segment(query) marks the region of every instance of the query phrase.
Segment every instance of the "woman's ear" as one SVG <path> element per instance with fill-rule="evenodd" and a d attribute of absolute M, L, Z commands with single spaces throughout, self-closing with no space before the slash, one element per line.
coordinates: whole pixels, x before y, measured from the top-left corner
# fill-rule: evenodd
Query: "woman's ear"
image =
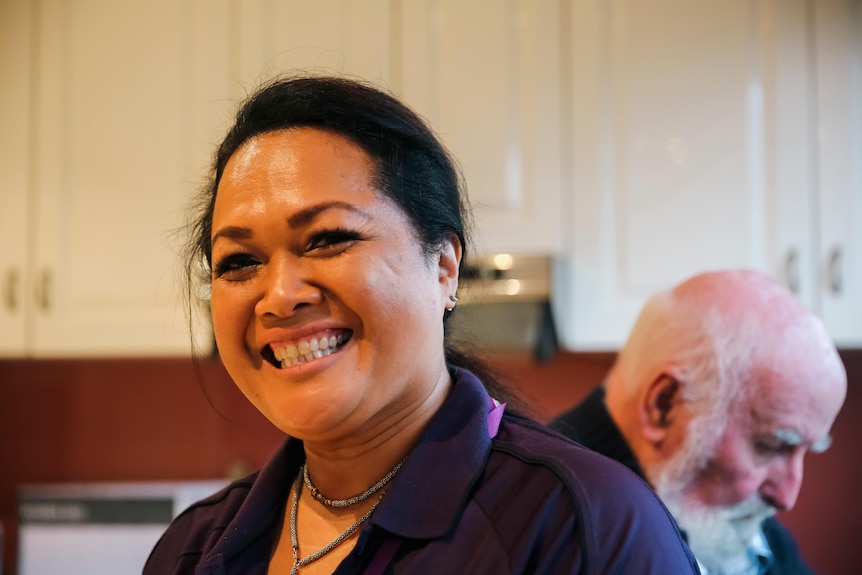
<path fill-rule="evenodd" d="M 439 251 L 439 262 L 438 267 L 439 279 L 441 287 L 441 295 L 444 302 L 451 302 L 450 297 L 455 297 L 458 288 L 459 274 L 459 268 L 462 256 L 462 245 L 457 235 L 451 234 L 441 245 Z"/>
<path fill-rule="evenodd" d="M 647 388 L 640 405 L 640 413 L 641 426 L 644 437 L 656 447 L 660 446 L 665 440 L 679 410 L 680 405 L 681 385 L 679 381 L 666 373 L 661 372 Z"/>

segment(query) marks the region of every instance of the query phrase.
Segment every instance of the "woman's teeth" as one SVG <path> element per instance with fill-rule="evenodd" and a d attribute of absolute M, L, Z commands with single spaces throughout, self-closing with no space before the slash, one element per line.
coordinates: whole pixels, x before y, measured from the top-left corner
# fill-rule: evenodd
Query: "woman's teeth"
<path fill-rule="evenodd" d="M 282 368 L 305 363 L 320 358 L 324 357 L 332 353 L 349 339 L 349 334 L 339 333 L 340 334 L 300 342 L 296 345 L 290 345 L 278 348 L 273 348 L 273 353 L 276 359 L 281 362 Z"/>

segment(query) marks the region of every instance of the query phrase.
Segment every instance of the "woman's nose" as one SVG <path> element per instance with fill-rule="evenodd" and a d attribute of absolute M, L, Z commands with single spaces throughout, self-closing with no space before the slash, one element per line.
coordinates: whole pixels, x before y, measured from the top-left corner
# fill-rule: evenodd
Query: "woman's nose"
<path fill-rule="evenodd" d="M 255 308 L 256 314 L 260 317 L 289 317 L 295 314 L 301 308 L 318 303 L 322 300 L 321 290 L 307 281 L 301 263 L 294 258 L 279 258 L 270 260 L 261 276 L 262 286 L 262 295 Z"/>

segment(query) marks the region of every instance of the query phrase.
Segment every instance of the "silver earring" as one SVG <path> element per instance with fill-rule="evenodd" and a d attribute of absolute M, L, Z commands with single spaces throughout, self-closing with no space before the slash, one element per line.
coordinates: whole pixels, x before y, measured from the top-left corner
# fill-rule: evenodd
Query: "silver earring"
<path fill-rule="evenodd" d="M 446 307 L 446 311 L 451 312 L 452 312 L 459 298 L 458 297 L 454 295 L 450 295 L 449 297 L 449 301 L 452 302 L 452 303 L 451 307 Z"/>

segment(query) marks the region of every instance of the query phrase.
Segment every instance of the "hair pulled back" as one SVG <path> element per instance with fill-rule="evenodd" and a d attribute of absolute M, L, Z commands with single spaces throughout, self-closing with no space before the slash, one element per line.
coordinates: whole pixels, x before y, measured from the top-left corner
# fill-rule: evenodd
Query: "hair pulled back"
<path fill-rule="evenodd" d="M 435 254 L 445 242 L 456 236 L 462 247 L 461 269 L 468 251 L 468 234 L 471 218 L 462 181 L 456 163 L 426 123 L 414 112 L 392 95 L 365 82 L 341 77 L 318 76 L 279 77 L 261 86 L 242 103 L 230 128 L 217 150 L 210 175 L 193 209 L 187 246 L 185 250 L 188 294 L 196 293 L 195 286 L 210 286 L 212 218 L 218 189 L 226 164 L 239 147 L 259 134 L 294 128 L 315 128 L 330 131 L 347 138 L 363 149 L 372 162 L 372 179 L 377 190 L 396 203 L 407 216 L 426 255 Z M 446 338 L 445 350 L 448 363 L 471 369 L 496 395 L 508 395 L 483 362 L 455 348 Z M 444 325 L 450 314 L 443 313 Z"/>

